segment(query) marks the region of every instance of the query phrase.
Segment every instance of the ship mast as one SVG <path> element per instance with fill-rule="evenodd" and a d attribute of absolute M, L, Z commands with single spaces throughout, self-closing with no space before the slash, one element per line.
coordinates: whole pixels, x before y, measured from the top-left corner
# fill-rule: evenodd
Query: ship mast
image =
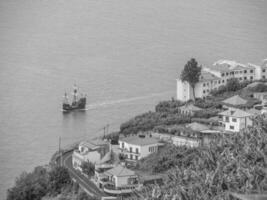
<path fill-rule="evenodd" d="M 73 88 L 73 103 L 76 103 L 78 99 L 78 86 L 77 88 L 76 83 Z"/>
<path fill-rule="evenodd" d="M 68 96 L 66 92 L 65 93 L 63 97 L 63 104 L 69 104 Z"/>

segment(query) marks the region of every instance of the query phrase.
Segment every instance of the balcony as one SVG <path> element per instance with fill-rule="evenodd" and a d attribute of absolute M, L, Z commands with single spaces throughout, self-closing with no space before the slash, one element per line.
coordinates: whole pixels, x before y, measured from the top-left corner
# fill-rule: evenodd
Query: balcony
<path fill-rule="evenodd" d="M 130 185 L 122 187 L 117 187 L 117 188 L 113 185 L 107 184 L 105 185 L 104 186 L 104 192 L 105 192 L 112 195 L 119 195 L 132 193 L 138 186 L 137 184 L 135 185 Z"/>
<path fill-rule="evenodd" d="M 131 154 L 140 155 L 140 152 L 132 151 L 129 150 L 125 148 L 119 148 L 123 154 L 124 153 Z"/>

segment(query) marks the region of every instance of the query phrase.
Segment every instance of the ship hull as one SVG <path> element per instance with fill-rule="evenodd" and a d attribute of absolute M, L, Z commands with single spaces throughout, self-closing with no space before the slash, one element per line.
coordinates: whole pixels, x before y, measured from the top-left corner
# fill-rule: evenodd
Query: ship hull
<path fill-rule="evenodd" d="M 63 104 L 62 108 L 64 112 L 67 112 L 77 110 L 85 110 L 86 108 L 86 98 L 81 98 L 78 102 L 70 104 Z"/>

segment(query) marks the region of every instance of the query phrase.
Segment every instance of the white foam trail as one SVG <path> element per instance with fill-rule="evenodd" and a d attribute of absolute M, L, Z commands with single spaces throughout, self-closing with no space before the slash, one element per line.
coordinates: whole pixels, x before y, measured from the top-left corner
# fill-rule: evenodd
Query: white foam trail
<path fill-rule="evenodd" d="M 124 99 L 115 100 L 98 103 L 92 104 L 87 105 L 86 110 L 91 109 L 97 109 L 95 108 L 110 106 L 118 104 L 133 102 L 135 101 L 147 99 L 157 96 L 159 96 L 173 92 L 174 91 L 170 91 L 166 92 L 158 93 L 153 93 L 149 95 L 143 96 L 135 97 Z"/>

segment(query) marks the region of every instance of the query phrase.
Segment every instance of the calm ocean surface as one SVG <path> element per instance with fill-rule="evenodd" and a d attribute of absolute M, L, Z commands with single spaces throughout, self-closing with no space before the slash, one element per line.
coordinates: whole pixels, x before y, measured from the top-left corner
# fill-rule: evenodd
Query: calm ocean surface
<path fill-rule="evenodd" d="M 57 0 L 0 0 L 0 164 L 0 199 L 4 199 L 6 195 L 6 190 L 14 184 L 15 178 L 23 171 L 31 171 L 35 166 L 48 163 L 51 156 L 58 148 L 58 139 L 60 135 L 63 139 L 63 146 L 84 138 L 91 138 L 103 134 L 101 128 L 108 123 L 111 130 L 117 130 L 121 122 L 125 121 L 139 113 L 153 109 L 155 104 L 161 99 L 169 99 L 175 95 L 175 79 L 187 60 L 194 56 L 202 65 L 210 65 L 215 61 L 222 58 L 234 59 L 240 62 L 249 62 L 260 64 L 262 59 L 267 58 L 267 1 L 235 0 L 183 0 Z M 88 96 L 89 111 L 83 112 L 77 112 L 63 115 L 61 111 L 62 96 L 65 90 L 69 92 L 76 82 Z"/>

